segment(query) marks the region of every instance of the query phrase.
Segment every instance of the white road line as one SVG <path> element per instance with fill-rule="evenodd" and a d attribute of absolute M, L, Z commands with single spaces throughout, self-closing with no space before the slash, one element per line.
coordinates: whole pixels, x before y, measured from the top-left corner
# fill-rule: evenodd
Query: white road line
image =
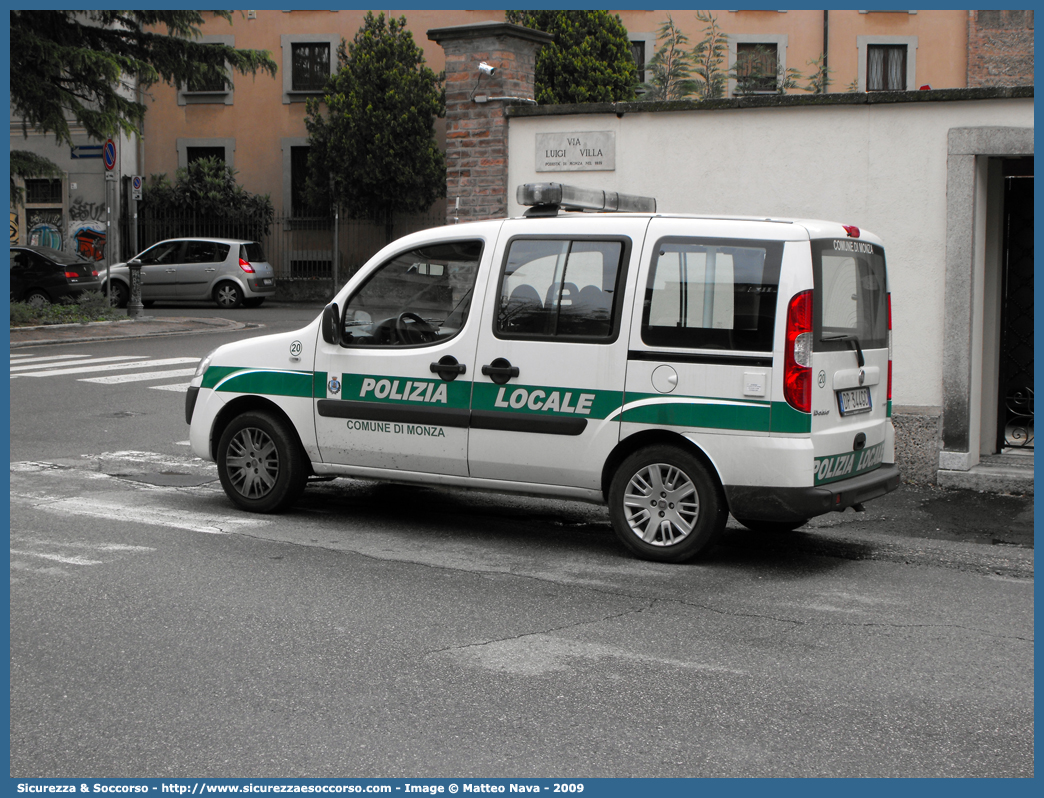
<path fill-rule="evenodd" d="M 191 383 L 180 383 L 176 384 L 155 386 L 148 386 L 154 390 L 160 390 L 182 392 L 186 392 L 189 387 L 190 387 Z"/>
<path fill-rule="evenodd" d="M 47 361 L 78 359 L 85 359 L 91 356 L 84 354 L 68 354 L 66 355 L 39 356 L 17 355 L 11 355 L 11 364 L 40 363 Z"/>
<path fill-rule="evenodd" d="M 28 365 L 21 365 L 11 366 L 10 373 L 29 371 L 44 368 L 51 369 L 74 365 L 78 366 L 82 364 L 107 363 L 115 361 L 139 361 L 148 356 L 113 356 L 111 357 L 90 359 L 88 360 L 78 360 L 75 364 L 65 363 L 44 363 Z"/>
<path fill-rule="evenodd" d="M 92 383 L 103 384 L 115 384 L 131 382 L 136 382 L 188 376 L 194 374 L 195 368 L 117 375 L 113 375 L 104 377 L 86 378 L 81 378 L 77 381 Z"/>
<path fill-rule="evenodd" d="M 23 551 L 12 549 L 10 551 L 11 555 L 36 557 L 71 565 L 94 565 L 103 564 L 103 561 L 91 560 L 81 556 L 65 557 L 58 555 L 35 552 Z"/>
<path fill-rule="evenodd" d="M 141 361 L 127 363 L 111 363 L 94 367 L 70 368 L 55 369 L 48 371 L 34 371 L 12 376 L 16 377 L 44 377 L 110 371 L 134 368 L 143 368 L 190 363 L 199 363 L 200 357 L 183 357 Z"/>
<path fill-rule="evenodd" d="M 26 498 L 38 509 L 61 514 L 82 515 L 138 525 L 163 526 L 210 534 L 227 534 L 266 525 L 271 521 L 253 518 L 248 519 L 190 511 L 161 508 L 153 506 L 142 508 L 136 513 L 128 507 L 127 502 L 113 502 L 87 498 L 63 499 L 56 501 L 43 501 L 38 497 L 23 497 L 12 494 L 12 498 Z"/>

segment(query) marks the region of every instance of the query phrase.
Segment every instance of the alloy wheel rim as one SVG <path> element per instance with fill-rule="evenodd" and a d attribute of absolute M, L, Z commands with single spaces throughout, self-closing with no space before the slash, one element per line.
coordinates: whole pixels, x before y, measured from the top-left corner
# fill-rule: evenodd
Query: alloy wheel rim
<path fill-rule="evenodd" d="M 665 547 L 677 545 L 689 536 L 695 527 L 699 514 L 699 497 L 694 483 L 682 470 L 670 464 L 656 463 L 643 467 L 632 476 L 628 483 L 623 500 L 625 517 L 629 528 L 640 540 L 652 546 Z"/>
<path fill-rule="evenodd" d="M 279 474 L 279 459 L 275 443 L 265 431 L 251 427 L 239 431 L 231 438 L 225 458 L 227 472 L 233 486 L 244 498 L 259 499 L 272 492 Z"/>

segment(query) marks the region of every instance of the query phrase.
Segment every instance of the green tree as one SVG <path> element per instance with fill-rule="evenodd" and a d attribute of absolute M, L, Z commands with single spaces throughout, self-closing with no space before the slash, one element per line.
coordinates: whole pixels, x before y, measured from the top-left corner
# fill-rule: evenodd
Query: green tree
<path fill-rule="evenodd" d="M 536 101 L 541 104 L 558 104 L 633 101 L 637 85 L 637 70 L 626 29 L 618 16 L 602 10 L 587 11 L 569 10 L 507 11 L 506 18 L 508 22 L 544 31 L 554 36 L 554 42 L 540 49 L 536 62 Z"/>
<path fill-rule="evenodd" d="M 641 99 L 651 101 L 666 101 L 683 99 L 695 91 L 696 83 L 692 79 L 691 55 L 688 51 L 689 39 L 674 23 L 669 13 L 667 19 L 660 27 L 657 40 L 660 46 L 647 65 L 647 80 L 643 87 L 646 91 Z"/>
<path fill-rule="evenodd" d="M 274 217 L 274 208 L 269 195 L 251 194 L 236 181 L 237 172 L 217 157 L 199 159 L 176 171 L 173 182 L 165 175 L 152 175 L 143 190 L 142 204 L 139 209 L 139 219 L 146 236 L 153 241 L 171 237 L 195 235 L 220 236 L 249 239 L 259 239 L 267 234 Z"/>
<path fill-rule="evenodd" d="M 407 28 L 405 17 L 387 20 L 368 11 L 363 25 L 349 45 L 343 38 L 338 50 L 339 71 L 329 79 L 322 99 L 308 99 L 305 124 L 310 136 L 308 203 L 325 208 L 333 198 L 349 218 L 374 220 L 385 224 L 387 239 L 391 239 L 394 214 L 422 212 L 445 193 L 446 161 L 434 134 L 434 118 L 445 116 L 443 78 L 425 65 L 423 54 Z"/>
<path fill-rule="evenodd" d="M 10 16 L 10 95 L 12 115 L 21 119 L 24 133 L 31 129 L 56 135 L 58 143 L 72 144 L 69 115 L 94 139 L 103 140 L 120 132 L 131 134 L 140 131 L 146 108 L 134 92 L 134 81 L 146 88 L 160 81 L 175 85 L 220 77 L 229 87 L 232 81 L 225 64 L 235 72 L 255 74 L 260 69 L 274 76 L 278 68 L 268 51 L 238 50 L 230 46 L 197 42 L 206 12 L 231 22 L 231 11 L 175 11 L 43 10 L 11 10 Z"/>
<path fill-rule="evenodd" d="M 697 11 L 696 18 L 705 25 L 702 39 L 694 48 L 691 55 L 694 66 L 695 78 L 697 87 L 696 92 L 701 100 L 705 100 L 721 98 L 725 92 L 727 72 L 721 69 L 727 55 L 727 37 L 718 26 L 716 19 L 710 12 Z"/>

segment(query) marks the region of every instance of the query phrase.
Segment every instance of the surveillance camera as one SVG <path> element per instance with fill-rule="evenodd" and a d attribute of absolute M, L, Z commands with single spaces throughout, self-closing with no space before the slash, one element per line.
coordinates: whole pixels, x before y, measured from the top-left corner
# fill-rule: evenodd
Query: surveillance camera
<path fill-rule="evenodd" d="M 479 65 L 479 69 L 481 73 L 491 76 L 494 76 L 496 69 L 492 66 L 485 62 L 481 62 Z"/>

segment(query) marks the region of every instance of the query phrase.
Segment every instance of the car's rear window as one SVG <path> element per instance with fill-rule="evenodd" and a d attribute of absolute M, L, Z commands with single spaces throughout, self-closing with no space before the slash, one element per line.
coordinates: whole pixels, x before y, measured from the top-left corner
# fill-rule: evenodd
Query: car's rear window
<path fill-rule="evenodd" d="M 828 351 L 849 348 L 848 341 L 855 341 L 863 349 L 885 348 L 888 344 L 887 309 L 887 280 L 884 250 L 878 245 L 850 239 L 829 239 L 812 242 L 814 293 L 813 309 L 815 328 L 815 350 Z"/>
<path fill-rule="evenodd" d="M 64 265 L 74 265 L 85 266 L 89 265 L 87 261 L 76 255 L 67 252 L 45 247 L 40 247 L 36 250 L 43 256 L 56 263 Z"/>
<path fill-rule="evenodd" d="M 670 237 L 659 241 L 646 288 L 641 335 L 644 342 L 653 346 L 758 351 L 771 351 L 783 244 L 777 241 L 742 240 Z"/>
<path fill-rule="evenodd" d="M 251 242 L 240 246 L 240 257 L 250 262 L 266 262 L 262 246 L 259 242 Z"/>

